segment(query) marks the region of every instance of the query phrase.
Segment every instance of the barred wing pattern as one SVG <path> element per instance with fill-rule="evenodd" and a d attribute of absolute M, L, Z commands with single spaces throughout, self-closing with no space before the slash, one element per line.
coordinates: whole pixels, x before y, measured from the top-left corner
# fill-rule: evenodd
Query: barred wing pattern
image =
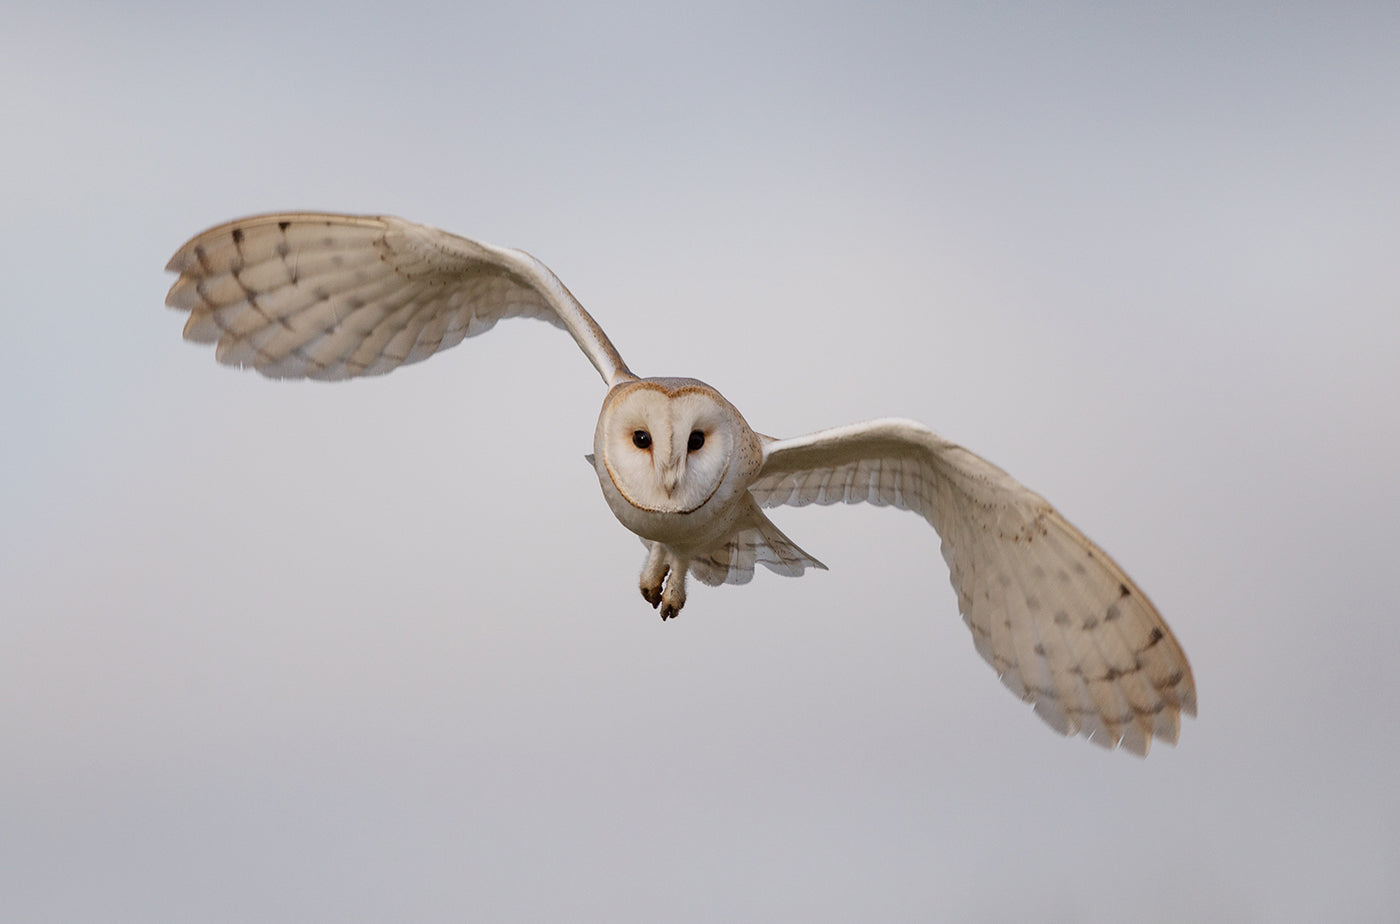
<path fill-rule="evenodd" d="M 765 463 L 750 491 L 761 506 L 870 502 L 918 512 L 937 530 L 962 614 L 979 652 L 1013 693 L 1034 705 L 1035 713 L 1063 735 L 1081 734 L 1100 745 L 1146 755 L 1153 737 L 1176 743 L 1181 713 L 1196 715 L 1195 684 L 1184 653 L 1156 609 L 1118 565 L 1039 496 L 990 463 L 910 420 L 878 420 L 765 444 Z"/>
<path fill-rule="evenodd" d="M 535 317 L 568 330 L 608 384 L 631 375 L 612 344 L 552 272 L 525 252 L 479 243 L 444 231 L 386 216 L 355 216 L 320 213 L 283 213 L 254 216 L 212 228 L 187 242 L 171 259 L 166 269 L 180 274 L 167 295 L 167 306 L 191 312 L 183 333 L 187 340 L 216 344 L 216 359 L 225 364 L 252 367 L 268 377 L 334 380 L 386 373 L 404 364 L 416 362 L 487 330 L 504 317 Z"/>
<path fill-rule="evenodd" d="M 724 584 L 742 585 L 752 581 L 756 565 L 762 565 L 779 575 L 793 577 L 801 576 L 807 568 L 827 570 L 826 566 L 799 547 L 762 513 L 751 495 L 742 499 L 748 508 L 737 523 L 735 531 L 720 545 L 692 559 L 690 573 L 703 583 L 712 586 Z"/>

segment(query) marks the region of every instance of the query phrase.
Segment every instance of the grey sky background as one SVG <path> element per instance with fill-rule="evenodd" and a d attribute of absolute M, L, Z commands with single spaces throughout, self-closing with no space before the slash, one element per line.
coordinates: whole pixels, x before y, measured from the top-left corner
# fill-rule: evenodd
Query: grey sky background
<path fill-rule="evenodd" d="M 0 31 L 5 359 L 0 365 L 0 918 L 18 921 L 1391 921 L 1400 900 L 1400 624 L 1396 607 L 1400 448 L 1400 8 L 1392 4 L 1127 5 L 537 4 L 239 4 L 19 4 Z M 776 510 L 779 526 L 833 569 L 793 581 L 763 572 L 746 588 L 695 589 L 681 620 L 663 625 L 635 591 L 642 546 L 612 519 L 584 462 L 603 388 L 567 337 L 535 321 L 510 322 L 426 363 L 361 383 L 277 383 L 214 364 L 211 350 L 181 343 L 162 265 L 189 235 L 240 214 L 302 208 L 391 213 L 535 253 L 599 319 L 637 373 L 694 375 L 720 388 L 759 430 L 782 436 L 877 416 L 910 416 L 983 454 L 1044 494 L 1124 565 L 1164 612 L 1194 663 L 1202 715 L 1144 761 L 1057 737 L 1003 689 L 972 649 L 932 533 L 917 517 L 867 508 Z"/>

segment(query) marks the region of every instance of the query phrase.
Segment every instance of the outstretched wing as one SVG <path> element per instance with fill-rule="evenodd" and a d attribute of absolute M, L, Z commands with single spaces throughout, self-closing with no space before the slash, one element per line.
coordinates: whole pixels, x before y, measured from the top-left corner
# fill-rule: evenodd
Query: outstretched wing
<path fill-rule="evenodd" d="M 1121 568 L 1041 497 L 987 461 L 909 420 L 879 420 L 766 443 L 764 466 L 750 491 L 761 506 L 870 502 L 918 512 L 938 531 L 960 608 L 978 650 L 1015 694 L 1034 705 L 1036 713 L 1063 735 L 1081 734 L 1100 744 L 1146 755 L 1152 736 L 1175 744 L 1181 713 L 1196 715 L 1195 685 L 1184 653 L 1159 613 Z"/>
<path fill-rule="evenodd" d="M 386 373 L 403 364 L 416 362 L 487 330 L 504 317 L 542 318 L 570 332 L 608 385 L 633 377 L 613 346 L 596 323 L 547 267 L 523 251 L 500 248 L 392 217 L 302 213 L 258 215 L 215 227 L 189 240 L 171 259 L 166 269 L 180 274 L 167 295 L 166 305 L 191 313 L 183 331 L 186 340 L 216 344 L 216 359 L 230 365 L 251 366 L 268 377 L 334 380 Z"/>

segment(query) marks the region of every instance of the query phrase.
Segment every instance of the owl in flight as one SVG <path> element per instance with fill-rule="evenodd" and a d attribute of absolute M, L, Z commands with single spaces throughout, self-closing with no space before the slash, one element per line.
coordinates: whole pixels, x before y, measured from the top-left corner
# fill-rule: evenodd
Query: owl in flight
<path fill-rule="evenodd" d="M 184 338 L 215 345 L 218 362 L 252 367 L 267 377 L 336 380 L 383 373 L 428 357 L 513 316 L 541 318 L 570 334 L 607 385 L 589 459 L 613 515 L 647 545 L 639 592 L 667 620 L 682 611 L 688 574 L 708 585 L 747 583 L 757 563 L 788 577 L 826 567 L 791 541 L 764 514 L 765 506 L 870 502 L 916 512 L 937 531 L 960 609 L 978 651 L 1006 685 L 1056 731 L 1145 756 L 1154 737 L 1176 743 L 1181 713 L 1196 715 L 1195 686 L 1187 658 L 1160 614 L 1121 568 L 1046 501 L 994 465 L 911 420 L 879 419 L 782 440 L 757 433 L 717 390 L 693 378 L 640 378 L 631 372 L 599 326 L 551 271 L 528 253 L 489 245 L 392 217 L 285 213 L 255 216 L 209 229 L 181 247 L 166 268 L 178 274 L 165 303 L 188 314 Z"/>

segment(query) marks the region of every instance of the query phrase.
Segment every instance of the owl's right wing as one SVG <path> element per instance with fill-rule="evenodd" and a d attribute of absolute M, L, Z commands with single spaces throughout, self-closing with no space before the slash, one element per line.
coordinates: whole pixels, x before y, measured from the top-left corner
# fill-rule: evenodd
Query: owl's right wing
<path fill-rule="evenodd" d="M 937 530 L 962 614 L 979 652 L 1015 694 L 1034 705 L 1035 713 L 1063 735 L 1081 734 L 1102 745 L 1146 755 L 1153 736 L 1174 744 L 1179 734 L 1179 714 L 1196 715 L 1195 685 L 1185 654 L 1155 607 L 1119 566 L 1041 497 L 989 462 L 910 420 L 878 420 L 765 443 L 763 468 L 750 491 L 761 506 L 870 502 L 918 512 Z"/>
<path fill-rule="evenodd" d="M 501 318 L 539 317 L 569 332 L 609 386 L 633 377 L 602 330 L 552 272 L 538 260 L 522 251 L 492 246 L 398 218 L 317 213 L 282 213 L 254 216 L 215 227 L 189 240 L 171 259 L 166 269 L 180 274 L 167 295 L 166 305 L 190 312 L 183 337 L 194 342 L 215 343 L 218 362 L 251 367 L 269 377 L 332 380 L 387 373 L 403 364 L 416 362 L 491 328 Z"/>

